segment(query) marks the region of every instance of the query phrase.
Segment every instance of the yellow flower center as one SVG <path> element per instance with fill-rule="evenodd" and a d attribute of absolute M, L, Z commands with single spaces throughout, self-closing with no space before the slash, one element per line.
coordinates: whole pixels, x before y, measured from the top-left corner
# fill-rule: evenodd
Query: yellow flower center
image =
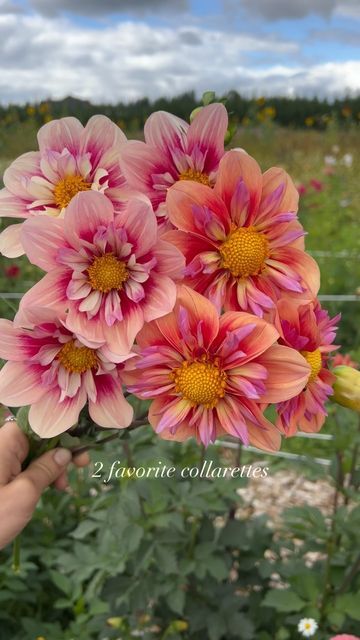
<path fill-rule="evenodd" d="M 208 175 L 196 170 L 190 168 L 180 174 L 178 179 L 181 180 L 187 180 L 194 181 L 198 182 L 207 186 L 211 186 L 210 184 L 210 180 Z"/>
<path fill-rule="evenodd" d="M 247 228 L 239 228 L 230 233 L 229 237 L 221 246 L 219 250 L 222 259 L 221 264 L 222 268 L 229 270 L 234 277 L 246 278 L 250 276 L 259 274 L 264 267 L 265 261 L 268 255 L 268 241 L 264 234 L 260 233 L 252 226 Z"/>
<path fill-rule="evenodd" d="M 317 377 L 322 367 L 322 356 L 320 351 L 321 350 L 317 349 L 311 352 L 307 351 L 300 351 L 301 355 L 306 359 L 311 368 L 311 372 L 307 383 L 313 382 Z"/>
<path fill-rule="evenodd" d="M 89 279 L 89 283 L 93 289 L 106 293 L 113 289 L 118 290 L 122 288 L 124 282 L 128 279 L 129 275 L 125 263 L 117 258 L 111 253 L 106 254 L 95 258 L 93 262 L 87 270 Z"/>
<path fill-rule="evenodd" d="M 72 339 L 70 341 L 64 344 L 57 356 L 58 361 L 71 373 L 83 373 L 88 370 L 97 367 L 98 361 L 96 354 L 96 351 L 85 346 L 77 347 Z"/>
<path fill-rule="evenodd" d="M 183 398 L 191 402 L 194 406 L 202 404 L 207 408 L 211 408 L 215 407 L 220 398 L 224 397 L 226 385 L 226 374 L 219 367 L 217 359 L 213 362 L 209 362 L 204 355 L 200 360 L 190 361 L 184 361 L 180 367 L 176 369 L 170 374 L 175 383 L 175 391 L 181 394 Z"/>
<path fill-rule="evenodd" d="M 61 209 L 67 207 L 72 199 L 77 193 L 91 189 L 91 184 L 85 181 L 83 177 L 79 175 L 71 175 L 66 177 L 59 181 L 54 190 L 54 197 L 56 205 Z"/>

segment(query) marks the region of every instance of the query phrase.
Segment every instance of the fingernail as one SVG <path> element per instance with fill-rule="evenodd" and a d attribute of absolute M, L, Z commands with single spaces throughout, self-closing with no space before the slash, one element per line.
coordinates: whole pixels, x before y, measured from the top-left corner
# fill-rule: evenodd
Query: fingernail
<path fill-rule="evenodd" d="M 60 466 L 64 466 L 68 464 L 71 461 L 72 457 L 72 453 L 67 449 L 63 448 L 59 448 L 55 450 L 54 455 L 54 459 L 56 463 Z"/>

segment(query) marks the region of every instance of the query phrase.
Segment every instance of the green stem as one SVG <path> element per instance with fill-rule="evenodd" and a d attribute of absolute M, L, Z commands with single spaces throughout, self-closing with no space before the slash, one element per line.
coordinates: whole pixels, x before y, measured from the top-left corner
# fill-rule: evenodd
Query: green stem
<path fill-rule="evenodd" d="M 115 439 L 120 439 L 125 431 L 133 430 L 142 426 L 146 426 L 147 423 L 145 423 L 141 420 L 135 420 L 130 426 L 129 428 L 123 431 L 119 431 L 99 440 L 98 440 L 91 444 L 88 444 L 84 446 L 71 449 L 73 456 L 76 456 L 102 445 Z"/>
<path fill-rule="evenodd" d="M 15 539 L 13 543 L 13 563 L 12 567 L 14 572 L 17 573 L 20 571 L 20 554 L 21 544 L 20 533 Z"/>
<path fill-rule="evenodd" d="M 334 495 L 330 533 L 327 545 L 327 554 L 325 566 L 324 581 L 324 589 L 320 609 L 320 618 L 319 627 L 325 622 L 327 614 L 327 606 L 332 594 L 331 574 L 333 553 L 336 549 L 339 542 L 338 534 L 336 528 L 336 519 L 339 497 L 343 490 L 343 482 L 342 457 L 340 451 L 336 452 L 337 468 L 337 472 Z"/>
<path fill-rule="evenodd" d="M 3 297 L 4 296 L 0 296 L 0 298 L 11 310 L 13 312 L 16 314 L 17 313 L 17 309 L 14 305 L 10 303 L 8 299 Z"/>

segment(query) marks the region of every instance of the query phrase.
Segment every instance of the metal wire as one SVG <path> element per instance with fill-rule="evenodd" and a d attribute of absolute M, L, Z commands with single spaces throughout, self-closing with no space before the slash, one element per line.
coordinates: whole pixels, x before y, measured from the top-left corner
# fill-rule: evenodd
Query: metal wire
<path fill-rule="evenodd" d="M 259 455 L 266 456 L 270 456 L 284 459 L 288 460 L 310 462 L 314 462 L 322 466 L 327 466 L 327 467 L 331 465 L 331 460 L 324 458 L 312 457 L 288 452 L 284 452 L 280 451 L 274 452 L 264 451 L 255 447 L 249 446 L 244 447 L 244 451 L 249 452 L 255 453 Z M 216 440 L 214 444 L 222 447 L 237 450 L 242 446 L 234 442 Z"/>
<path fill-rule="evenodd" d="M 360 295 L 348 294 L 323 294 L 318 296 L 319 300 L 324 301 L 347 302 L 360 302 Z M 9 293 L 7 292 L 0 292 L 0 298 L 5 299 L 21 299 L 25 292 L 20 293 L 16 292 Z"/>

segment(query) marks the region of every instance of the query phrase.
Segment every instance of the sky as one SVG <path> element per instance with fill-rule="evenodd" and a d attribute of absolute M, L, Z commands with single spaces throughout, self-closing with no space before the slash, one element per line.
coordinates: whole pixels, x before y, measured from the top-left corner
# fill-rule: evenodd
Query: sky
<path fill-rule="evenodd" d="M 192 89 L 199 95 L 209 89 L 221 94 L 233 89 L 246 96 L 269 95 L 339 97 L 360 92 L 360 0 L 0 0 L 0 103 L 35 102 L 49 98 L 60 99 L 70 95 L 97 103 L 127 102 L 147 96 L 152 99 L 162 96 L 172 96 Z"/>

